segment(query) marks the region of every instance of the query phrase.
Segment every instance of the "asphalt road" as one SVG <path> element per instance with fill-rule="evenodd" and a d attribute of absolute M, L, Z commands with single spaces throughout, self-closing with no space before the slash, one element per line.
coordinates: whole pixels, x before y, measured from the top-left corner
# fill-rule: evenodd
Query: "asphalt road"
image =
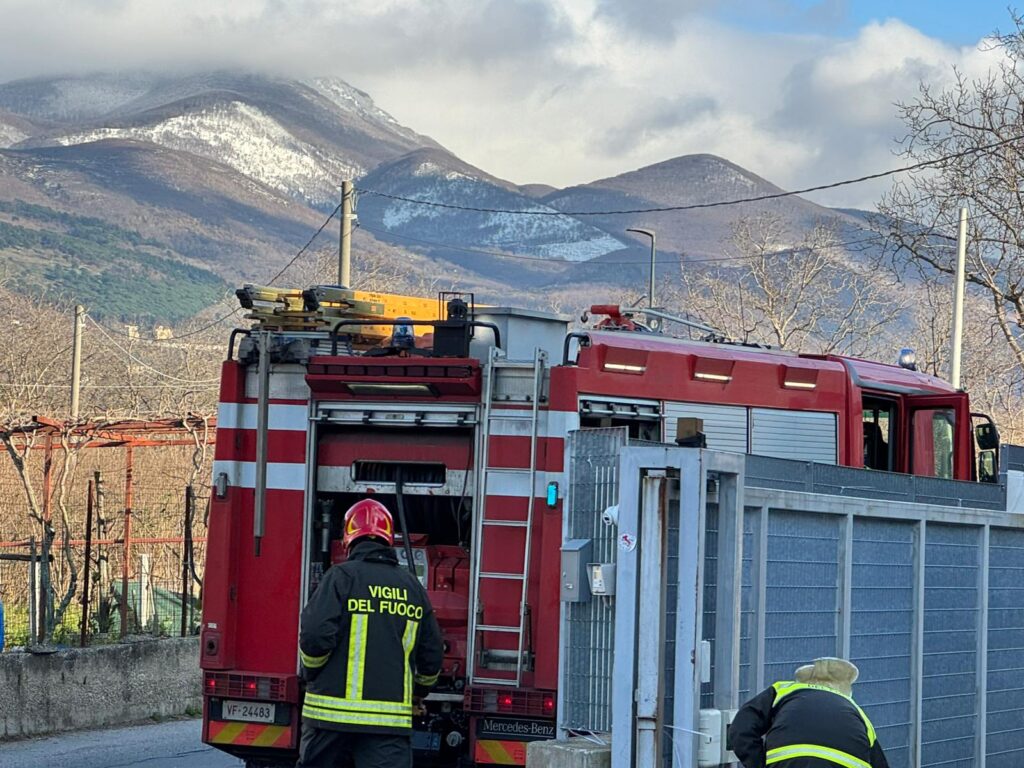
<path fill-rule="evenodd" d="M 158 768 L 240 768 L 241 762 L 200 742 L 201 723 L 197 720 L 181 720 L 140 726 L 71 733 L 31 740 L 0 743 L 0 765 L 4 768 Z"/>

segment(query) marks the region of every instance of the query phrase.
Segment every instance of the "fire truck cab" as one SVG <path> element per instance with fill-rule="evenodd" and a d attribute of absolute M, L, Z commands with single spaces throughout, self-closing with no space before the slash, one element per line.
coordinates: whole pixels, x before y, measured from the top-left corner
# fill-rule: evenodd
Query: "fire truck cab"
<path fill-rule="evenodd" d="M 566 436 L 575 429 L 622 427 L 635 439 L 674 443 L 681 423 L 691 444 L 785 458 L 956 479 L 994 481 L 998 437 L 986 416 L 974 429 L 967 395 L 936 378 L 902 367 L 834 356 L 814 356 L 720 342 L 688 340 L 650 331 L 614 307 L 593 308 L 605 316 L 596 329 L 570 332 L 567 318 L 531 311 L 474 306 L 470 297 L 450 295 L 435 303 L 323 287 L 300 293 L 246 288 L 239 293 L 255 321 L 251 329 L 234 331 L 222 373 L 204 595 L 201 653 L 204 693 L 203 740 L 256 766 L 293 765 L 299 744 L 302 691 L 297 641 L 300 611 L 328 568 L 341 560 L 341 516 L 354 501 L 373 494 L 394 513 L 401 536 L 395 551 L 426 587 L 446 640 L 442 677 L 417 718 L 413 742 L 423 764 L 524 765 L 526 742 L 556 735 L 563 499 L 569 491 Z"/>

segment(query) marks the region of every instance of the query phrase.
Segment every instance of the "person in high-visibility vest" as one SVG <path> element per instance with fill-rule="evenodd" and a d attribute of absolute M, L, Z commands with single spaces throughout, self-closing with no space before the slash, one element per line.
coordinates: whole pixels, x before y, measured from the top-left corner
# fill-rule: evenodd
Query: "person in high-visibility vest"
<path fill-rule="evenodd" d="M 345 513 L 342 543 L 347 550 L 347 561 L 330 568 L 302 613 L 300 629 L 300 656 L 307 685 L 302 714 L 303 722 L 299 768 L 333 768 L 343 757 L 353 760 L 356 768 L 409 768 L 412 764 L 411 734 L 414 703 L 437 682 L 443 659 L 443 640 L 425 589 L 408 569 L 400 567 L 395 553 L 392 516 L 382 504 L 369 498 L 356 503 Z"/>
<path fill-rule="evenodd" d="M 852 686 L 859 674 L 857 667 L 848 661 L 835 658 L 821 658 L 796 670 L 794 681 L 777 682 L 749 701 L 738 711 L 728 731 L 728 745 L 745 768 L 836 768 L 888 768 L 888 764 L 870 719 L 852 698 Z"/>

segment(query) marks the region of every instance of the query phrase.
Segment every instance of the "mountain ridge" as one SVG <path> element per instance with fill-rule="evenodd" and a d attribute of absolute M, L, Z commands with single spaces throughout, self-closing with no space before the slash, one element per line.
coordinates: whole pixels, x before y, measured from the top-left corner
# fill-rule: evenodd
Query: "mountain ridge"
<path fill-rule="evenodd" d="M 781 193 L 780 187 L 724 158 L 708 154 L 683 155 L 609 177 L 560 189 L 540 184 L 519 185 L 471 165 L 433 139 L 403 125 L 373 102 L 372 96 L 337 78 L 290 78 L 218 70 L 181 77 L 140 73 L 21 80 L 0 84 L 0 202 L 33 204 L 69 216 L 92 216 L 162 245 L 165 257 L 188 268 L 204 269 L 228 282 L 264 279 L 287 263 L 337 203 L 341 178 L 357 180 L 357 243 L 422 271 L 425 278 L 455 275 L 485 300 L 564 293 L 583 283 L 618 288 L 635 283 L 649 259 L 648 243 L 625 233 L 629 227 L 652 227 L 666 262 L 713 256 L 729 250 L 731 229 L 739 216 L 776 215 L 784 221 L 786 236 L 794 239 L 821 222 L 846 235 L 868 229 L 870 222 L 858 213 L 825 208 L 798 197 L 670 212 L 619 213 L 615 211 L 698 205 Z M 9 247 L 0 251 L 7 261 L 38 271 L 42 254 Z M 0 211 L 0 225 L 21 226 L 9 212 Z M 334 246 L 315 242 L 311 251 Z"/>

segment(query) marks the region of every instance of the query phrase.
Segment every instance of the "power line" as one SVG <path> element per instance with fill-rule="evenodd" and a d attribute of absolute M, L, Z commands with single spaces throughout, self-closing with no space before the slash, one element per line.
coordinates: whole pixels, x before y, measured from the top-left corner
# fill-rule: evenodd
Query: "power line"
<path fill-rule="evenodd" d="M 124 348 L 108 333 L 106 329 L 90 316 L 86 315 L 92 324 L 107 338 L 110 343 L 130 360 L 155 374 L 168 380 L 196 386 L 215 383 L 219 381 L 219 377 L 206 380 L 188 380 L 165 373 L 157 369 L 135 356 L 128 350 Z"/>
<path fill-rule="evenodd" d="M 301 257 L 340 210 L 343 204 L 339 203 L 302 248 L 296 254 L 278 273 L 267 282 L 268 286 L 273 284 L 279 278 Z"/>
<path fill-rule="evenodd" d="M 268 281 L 266 285 L 271 285 L 285 273 L 307 250 L 340 210 L 342 204 L 338 204 L 307 242 L 283 268 Z M 157 340 L 169 342 L 175 341 L 197 335 L 217 325 L 235 315 L 242 310 L 240 306 L 230 312 L 217 318 L 195 330 L 166 339 Z"/>
<path fill-rule="evenodd" d="M 876 173 L 830 183 L 794 190 L 736 199 L 683 205 L 631 209 L 596 211 L 565 211 L 534 209 L 530 210 L 475 207 L 412 198 L 358 187 L 357 191 L 379 197 L 415 204 L 446 209 L 485 213 L 538 216 L 566 216 L 571 217 L 625 215 L 649 213 L 675 212 L 713 208 L 779 199 L 848 186 L 933 166 L 952 160 L 982 153 L 1024 139 L 1024 135 L 1019 135 L 980 147 L 975 147 L 940 157 Z"/>
<path fill-rule="evenodd" d="M 82 389 L 107 390 L 123 390 L 156 389 L 162 390 L 173 389 L 197 389 L 203 391 L 212 391 L 218 387 L 212 384 L 199 387 L 193 387 L 187 384 L 168 384 L 141 384 L 137 385 L 123 384 L 84 384 L 80 385 Z M 71 384 L 35 384 L 10 385 L 0 384 L 0 388 L 7 386 L 16 388 L 47 389 L 57 389 L 66 390 L 70 388 Z"/>

